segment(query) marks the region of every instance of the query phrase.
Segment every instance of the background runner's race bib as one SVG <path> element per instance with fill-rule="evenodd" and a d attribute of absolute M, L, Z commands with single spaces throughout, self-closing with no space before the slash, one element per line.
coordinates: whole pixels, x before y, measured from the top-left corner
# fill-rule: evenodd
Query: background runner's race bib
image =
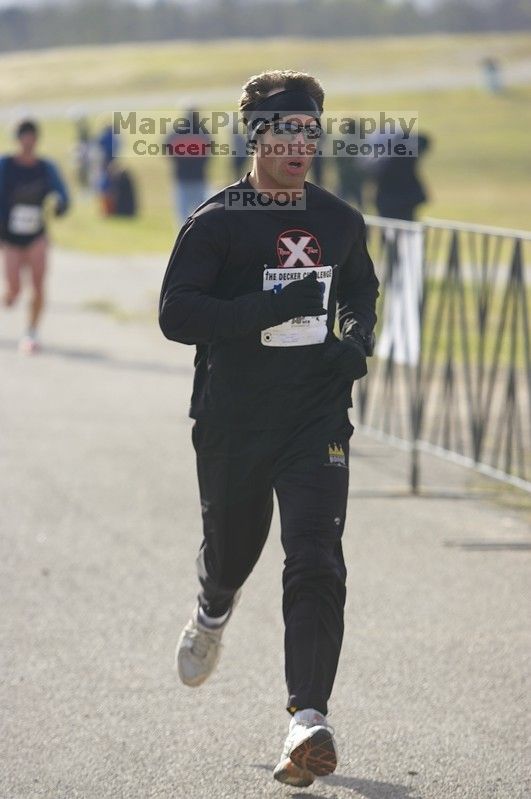
<path fill-rule="evenodd" d="M 13 206 L 10 212 L 8 224 L 8 231 L 13 234 L 18 235 L 32 235 L 39 232 L 42 226 L 42 211 L 39 206 L 31 205 L 18 204 Z"/>
<path fill-rule="evenodd" d="M 310 345 L 324 343 L 327 333 L 327 314 L 317 317 L 298 317 L 262 331 L 261 336 L 261 343 L 266 346 L 282 347 Z M 263 289 L 279 291 L 291 282 L 302 279 L 312 272 L 316 272 L 318 282 L 323 286 L 323 307 L 327 309 L 333 272 L 333 266 L 315 266 L 311 268 L 306 267 L 265 269 L 263 277 Z"/>

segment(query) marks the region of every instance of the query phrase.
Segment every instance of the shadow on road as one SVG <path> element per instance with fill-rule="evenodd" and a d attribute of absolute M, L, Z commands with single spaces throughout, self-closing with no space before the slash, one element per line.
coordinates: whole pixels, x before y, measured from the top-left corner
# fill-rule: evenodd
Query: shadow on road
<path fill-rule="evenodd" d="M 381 489 L 353 491 L 349 491 L 349 497 L 360 499 L 369 499 L 373 498 L 378 499 L 410 499 L 413 497 L 420 500 L 425 499 L 461 500 L 465 501 L 474 500 L 482 500 L 496 497 L 496 491 L 469 491 L 461 492 L 445 491 L 444 489 L 436 490 L 423 490 L 417 494 L 413 494 L 408 487 L 393 489 Z"/>
<path fill-rule="evenodd" d="M 67 348 L 50 345 L 46 345 L 42 352 L 36 357 L 43 359 L 51 357 L 89 362 L 95 362 L 107 367 L 118 369 L 176 375 L 178 374 L 192 376 L 192 367 L 181 367 L 157 362 L 122 359 L 111 356 L 102 351 L 94 350 L 87 350 Z M 16 351 L 18 342 L 4 339 L 0 341 L 0 349 Z"/>
<path fill-rule="evenodd" d="M 388 783 L 374 780 L 361 779 L 338 774 L 334 774 L 324 779 L 325 783 L 327 784 L 350 789 L 365 799 L 422 799 L 416 792 L 414 794 L 414 788 L 392 783 Z M 302 796 L 302 794 L 297 794 L 294 796 Z"/>
<path fill-rule="evenodd" d="M 322 779 L 322 784 L 346 788 L 351 790 L 364 799 L 423 799 L 416 792 L 414 788 L 392 783 L 349 777 L 339 774 L 334 774 Z M 306 791 L 290 793 L 290 799 L 328 799 L 324 794 Z M 253 767 L 265 770 L 271 773 L 274 767 L 269 764 L 253 764 Z M 311 787 L 318 788 L 319 782 Z"/>
<path fill-rule="evenodd" d="M 531 542 L 490 541 L 474 540 L 453 541 L 449 540 L 444 542 L 444 546 L 451 548 L 459 548 L 468 551 L 531 551 Z"/>

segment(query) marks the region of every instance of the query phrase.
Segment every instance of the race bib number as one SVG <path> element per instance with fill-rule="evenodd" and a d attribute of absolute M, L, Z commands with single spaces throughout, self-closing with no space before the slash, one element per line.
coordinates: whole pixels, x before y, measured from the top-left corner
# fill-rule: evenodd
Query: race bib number
<path fill-rule="evenodd" d="M 261 336 L 261 342 L 264 346 L 281 347 L 312 345 L 324 342 L 327 334 L 327 314 L 316 317 L 298 317 L 262 331 Z M 265 269 L 263 279 L 263 289 L 279 292 L 291 282 L 302 279 L 312 272 L 316 272 L 317 280 L 321 285 L 323 294 L 323 307 L 327 309 L 333 273 L 333 266 L 315 266 L 311 268 L 306 267 Z"/>
<path fill-rule="evenodd" d="M 39 206 L 31 205 L 18 204 L 13 206 L 10 212 L 8 224 L 8 231 L 13 234 L 18 235 L 32 235 L 39 232 L 42 226 L 42 211 Z"/>

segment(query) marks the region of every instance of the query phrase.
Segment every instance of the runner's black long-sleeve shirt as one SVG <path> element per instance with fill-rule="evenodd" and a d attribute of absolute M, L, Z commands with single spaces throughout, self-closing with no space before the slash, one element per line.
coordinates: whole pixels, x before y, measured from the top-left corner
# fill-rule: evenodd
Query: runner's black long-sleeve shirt
<path fill-rule="evenodd" d="M 352 383 L 337 375 L 323 358 L 324 351 L 335 338 L 333 331 L 337 308 L 340 330 L 350 319 L 356 319 L 368 333 L 374 328 L 378 283 L 366 245 L 365 223 L 360 213 L 330 193 L 306 182 L 306 210 L 225 209 L 225 189 L 212 197 L 188 219 L 178 235 L 163 282 L 160 299 L 159 322 L 164 335 L 171 340 L 196 345 L 195 374 L 190 413 L 191 418 L 208 418 L 230 426 L 267 429 L 283 427 L 350 407 Z M 328 316 L 296 319 L 278 327 L 269 287 L 280 291 L 283 283 L 300 278 L 314 270 L 322 283 Z M 253 191 L 248 176 L 229 187 Z"/>

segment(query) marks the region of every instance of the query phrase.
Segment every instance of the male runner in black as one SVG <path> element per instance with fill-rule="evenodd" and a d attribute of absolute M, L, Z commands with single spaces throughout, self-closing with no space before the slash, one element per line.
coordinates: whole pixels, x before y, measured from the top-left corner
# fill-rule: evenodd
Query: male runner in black
<path fill-rule="evenodd" d="M 20 349 L 28 354 L 38 350 L 37 330 L 44 304 L 44 286 L 47 264 L 48 242 L 46 234 L 44 207 L 46 199 L 52 194 L 56 196 L 55 215 L 61 215 L 66 212 L 69 202 L 67 190 L 58 170 L 52 162 L 37 157 L 36 152 L 39 131 L 36 123 L 31 120 L 25 120 L 18 125 L 16 133 L 19 149 L 15 155 L 0 158 L 0 241 L 4 247 L 6 286 L 4 302 L 7 306 L 13 305 L 21 289 L 21 275 L 23 267 L 28 266 L 31 272 L 33 294 L 30 306 L 27 332 L 20 342 Z"/>
<path fill-rule="evenodd" d="M 160 325 L 167 338 L 196 346 L 195 376 L 190 415 L 196 420 L 191 434 L 197 457 L 204 537 L 196 560 L 201 588 L 195 609 L 177 644 L 176 663 L 181 680 L 190 687 L 200 685 L 213 670 L 219 658 L 222 634 L 244 583 L 256 563 L 269 532 L 275 491 L 279 504 L 285 561 L 283 576 L 283 613 L 285 625 L 285 669 L 291 725 L 274 778 L 289 785 L 306 786 L 336 768 L 337 751 L 326 716 L 342 643 L 346 572 L 341 543 L 346 513 L 351 426 L 348 416 L 353 381 L 366 374 L 366 356 L 371 354 L 378 282 L 366 246 L 364 218 L 340 199 L 304 180 L 316 148 L 324 95 L 321 85 L 310 75 L 277 70 L 253 77 L 246 85 L 239 105 L 251 140 L 258 144 L 250 174 L 204 203 L 187 220 L 174 246 L 161 291 Z M 306 191 L 306 210 L 233 210 L 225 201 L 239 191 L 266 200 L 279 191 Z M 339 339 L 332 333 L 338 304 Z"/>

